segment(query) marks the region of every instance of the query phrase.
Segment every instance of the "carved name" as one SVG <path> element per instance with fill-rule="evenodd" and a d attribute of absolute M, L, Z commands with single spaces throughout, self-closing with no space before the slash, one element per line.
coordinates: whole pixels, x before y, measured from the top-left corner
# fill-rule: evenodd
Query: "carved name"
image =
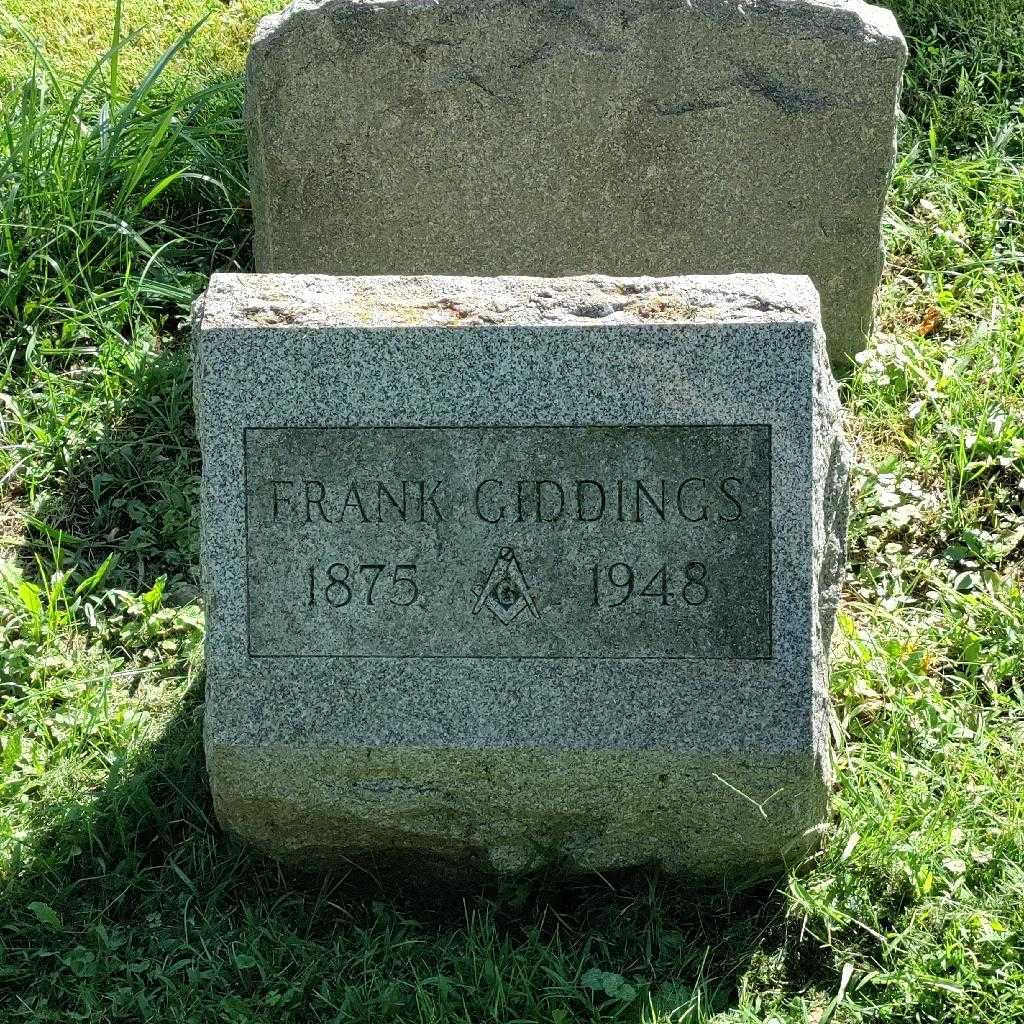
<path fill-rule="evenodd" d="M 515 480 L 488 478 L 472 486 L 469 508 L 480 521 L 496 525 L 506 522 L 525 523 L 594 522 L 666 522 L 677 517 L 689 523 L 703 523 L 715 518 L 726 523 L 743 518 L 742 496 L 744 480 L 730 476 L 710 480 L 699 475 L 680 480 L 600 480 L 589 478 L 568 481 L 547 479 Z M 469 497 L 450 481 L 437 480 L 344 480 L 339 487 L 317 479 L 273 479 L 256 482 L 257 491 L 268 496 L 273 522 L 367 524 L 395 522 L 435 524 L 453 517 L 455 505 Z"/>

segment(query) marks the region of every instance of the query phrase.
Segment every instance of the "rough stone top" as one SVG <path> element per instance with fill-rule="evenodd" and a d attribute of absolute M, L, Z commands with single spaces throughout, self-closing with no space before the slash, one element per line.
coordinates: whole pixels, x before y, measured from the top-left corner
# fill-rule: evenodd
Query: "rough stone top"
<path fill-rule="evenodd" d="M 905 43 L 895 17 L 887 8 L 867 3 L 862 0 L 696 0 L 689 0 L 690 5 L 712 17 L 722 19 L 738 15 L 747 18 L 790 13 L 802 13 L 808 16 L 806 29 L 818 36 L 851 35 L 877 42 L 894 41 L 899 48 L 905 51 Z M 282 11 L 268 15 L 259 22 L 252 41 L 254 46 L 266 44 L 296 23 L 310 17 L 325 16 L 336 10 L 370 11 L 404 9 L 410 11 L 435 9 L 445 3 L 464 2 L 464 0 L 295 0 Z"/>
<path fill-rule="evenodd" d="M 597 326 L 795 322 L 819 323 L 819 297 L 810 279 L 804 276 L 759 275 L 644 277 L 622 278 L 596 275 L 567 277 L 344 276 L 215 274 L 195 316 L 200 330 L 246 327 L 273 328 L 352 328 L 523 326 Z"/>

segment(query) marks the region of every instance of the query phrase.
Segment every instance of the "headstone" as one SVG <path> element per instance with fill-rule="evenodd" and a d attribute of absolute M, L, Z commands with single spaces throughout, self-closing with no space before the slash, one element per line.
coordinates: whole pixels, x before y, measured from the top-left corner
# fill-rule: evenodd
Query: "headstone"
<path fill-rule="evenodd" d="M 761 272 L 811 275 L 821 295 L 830 353 L 838 364 L 864 346 L 882 265 L 880 223 L 894 155 L 894 125 L 906 46 L 891 12 L 854 0 L 505 0 L 304 0 L 260 23 L 246 72 L 257 270 L 272 272 L 347 274 L 719 274 Z"/>
<path fill-rule="evenodd" d="M 806 277 L 750 276 L 663 279 L 249 276 L 215 275 L 195 318 L 197 417 L 203 456 L 202 565 L 208 612 L 206 750 L 216 810 L 225 825 L 279 856 L 315 861 L 374 859 L 461 878 L 515 873 L 555 865 L 569 872 L 654 863 L 674 872 L 709 878 L 765 868 L 806 852 L 825 813 L 827 778 L 826 656 L 842 577 L 848 467 L 835 385 L 826 360 L 816 292 Z"/>

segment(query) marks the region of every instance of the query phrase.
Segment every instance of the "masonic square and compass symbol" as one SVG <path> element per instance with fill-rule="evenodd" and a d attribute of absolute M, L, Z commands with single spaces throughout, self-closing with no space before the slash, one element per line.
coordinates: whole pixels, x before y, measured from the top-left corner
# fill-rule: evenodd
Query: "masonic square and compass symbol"
<path fill-rule="evenodd" d="M 500 552 L 485 584 L 477 591 L 478 599 L 472 613 L 476 616 L 484 607 L 503 625 L 509 625 L 525 610 L 534 618 L 538 617 L 537 609 L 531 596 L 524 574 L 513 549 L 505 546 Z"/>

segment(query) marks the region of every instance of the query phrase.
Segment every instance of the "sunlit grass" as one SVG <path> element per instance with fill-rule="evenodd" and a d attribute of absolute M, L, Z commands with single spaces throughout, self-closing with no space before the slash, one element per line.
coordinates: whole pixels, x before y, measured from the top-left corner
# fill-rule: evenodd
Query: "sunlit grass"
<path fill-rule="evenodd" d="M 147 72 L 154 57 L 163 52 L 203 17 L 210 16 L 210 27 L 184 54 L 183 68 L 196 83 L 238 74 L 242 70 L 249 37 L 257 19 L 286 5 L 272 0 L 131 0 L 124 4 L 124 32 L 138 41 L 122 58 L 123 72 L 127 81 L 136 82 Z M 41 45 L 52 66 L 72 78 L 108 48 L 117 0 L 80 0 L 76 3 L 44 2 L 37 0 L 5 0 L 0 7 L 21 22 Z M 0 77 L 12 76 L 31 68 L 31 56 L 15 44 L 13 32 L 5 27 L 0 35 Z"/>
<path fill-rule="evenodd" d="M 168 72 L 202 25 L 193 26 L 160 55 L 137 83 L 124 78 L 125 34 L 116 18 L 108 47 L 78 80 L 66 78 L 48 64 L 41 48 L 29 40 L 21 46 L 32 54 L 35 69 L 2 99 L 3 133 L 0 168 L 0 258 L 6 271 L 0 279 L 0 326 L 5 350 L 22 359 L 41 346 L 47 354 L 70 354 L 82 346 L 93 349 L 102 338 L 131 324 L 151 324 L 164 311 L 184 312 L 210 271 L 242 249 L 245 217 L 238 212 L 245 189 L 241 164 L 244 140 L 237 114 L 241 86 L 233 80 L 193 90 Z"/>

